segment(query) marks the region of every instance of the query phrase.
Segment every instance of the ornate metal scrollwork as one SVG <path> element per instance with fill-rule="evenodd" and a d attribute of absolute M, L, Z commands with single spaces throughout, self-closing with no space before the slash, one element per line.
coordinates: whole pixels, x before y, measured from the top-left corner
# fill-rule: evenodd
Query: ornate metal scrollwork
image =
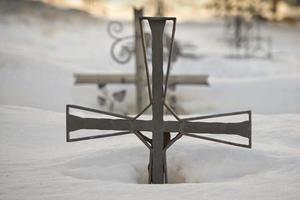
<path fill-rule="evenodd" d="M 133 42 L 134 37 L 133 35 L 125 36 L 119 35 L 122 34 L 124 28 L 122 23 L 117 21 L 113 21 L 108 24 L 108 28 L 107 30 L 110 37 L 114 39 L 114 41 L 111 46 L 110 51 L 111 56 L 117 63 L 122 64 L 128 63 L 134 53 L 134 40 Z"/>
<path fill-rule="evenodd" d="M 110 48 L 110 52 L 111 56 L 116 62 L 120 64 L 124 64 L 128 63 L 134 54 L 135 54 L 134 35 L 129 35 L 123 36 L 121 35 L 124 29 L 123 24 L 118 21 L 113 21 L 108 24 L 107 30 L 109 35 L 114 41 Z M 183 49 L 194 49 L 196 46 L 189 44 L 184 45 L 180 45 L 177 41 L 174 41 L 173 53 L 172 62 L 176 62 L 179 57 L 183 57 L 189 59 L 196 59 L 201 57 L 191 52 L 184 52 Z M 151 34 L 145 31 L 145 42 L 146 52 L 150 54 L 149 59 L 151 61 Z M 165 55 L 169 55 L 169 48 L 171 37 L 165 33 L 163 36 L 164 48 L 163 50 Z"/>

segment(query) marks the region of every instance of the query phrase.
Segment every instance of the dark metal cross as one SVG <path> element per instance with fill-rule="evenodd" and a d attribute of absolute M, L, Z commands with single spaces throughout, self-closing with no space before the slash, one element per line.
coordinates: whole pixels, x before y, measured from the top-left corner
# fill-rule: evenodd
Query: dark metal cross
<path fill-rule="evenodd" d="M 184 135 L 188 136 L 242 147 L 251 148 L 251 111 L 246 111 L 205 116 L 180 119 L 173 110 L 165 103 L 170 67 L 171 54 L 170 52 L 165 81 L 163 70 L 163 43 L 162 38 L 166 21 L 169 20 L 173 21 L 172 41 L 174 41 L 176 18 L 160 17 L 141 17 L 140 19 L 142 38 L 143 36 L 143 30 L 142 21 L 146 19 L 149 23 L 152 35 L 152 90 L 151 88 L 149 70 L 147 63 L 147 58 L 145 52 L 145 46 L 143 41 L 144 58 L 147 76 L 149 99 L 150 103 L 137 115 L 133 117 L 106 112 L 74 105 L 67 105 L 67 116 L 66 120 L 67 126 L 67 142 L 71 142 L 99 138 L 123 135 L 133 133 L 150 149 L 150 159 L 148 168 L 149 172 L 149 183 L 159 184 L 166 183 L 168 179 L 167 175 L 166 152 L 168 148 Z M 235 115 L 240 115 L 243 114 L 248 115 L 248 120 L 234 123 L 210 122 L 200 122 L 196 120 Z M 243 144 L 226 141 L 203 136 L 200 134 L 222 134 L 237 135 L 248 139 L 248 144 Z M 85 137 L 75 137 L 73 133 L 71 138 L 71 132 L 82 129 L 113 130 L 120 132 L 108 134 L 104 134 Z M 120 119 L 100 118 L 85 118 L 77 116 L 71 113 L 71 109 L 76 109 L 103 114 L 119 118 Z M 152 105 L 152 120 L 137 119 Z M 176 121 L 164 121 L 164 107 L 178 120 Z M 152 138 L 149 138 L 142 134 L 142 131 L 152 132 Z M 177 133 L 174 137 L 168 138 L 169 133 Z M 170 48 L 172 50 L 172 42 Z"/>
<path fill-rule="evenodd" d="M 141 39 L 139 18 L 143 16 L 143 9 L 139 9 L 133 8 L 134 14 L 134 35 L 120 37 L 121 30 L 123 30 L 123 25 L 119 22 L 113 22 L 109 24 L 108 29 L 109 34 L 115 41 L 112 43 L 110 51 L 112 57 L 117 63 L 122 64 L 128 63 L 133 55 L 135 55 L 135 74 L 102 74 L 78 73 L 74 74 L 75 84 L 96 84 L 102 88 L 104 86 L 108 84 L 134 84 L 136 88 L 136 107 L 133 113 L 139 113 L 148 103 L 147 91 L 145 90 L 147 83 L 145 76 L 145 71 L 146 69 L 143 57 L 142 37 Z M 191 85 L 208 86 L 208 75 L 204 74 L 191 75 L 183 74 L 178 75 L 170 75 L 169 80 L 169 87 L 174 90 L 175 86 L 184 84 Z M 197 55 L 182 51 L 184 47 L 174 40 L 172 62 L 175 62 L 180 56 L 188 58 L 197 58 Z M 166 34 L 164 34 L 165 46 L 168 51 L 165 53 L 168 53 L 170 49 L 169 41 L 172 39 Z M 168 96 L 169 103 L 172 108 L 176 109 L 176 97 Z M 149 42 L 150 37 L 149 33 L 145 33 L 146 44 L 147 50 L 150 46 Z M 134 36 L 134 46 L 130 42 Z"/>

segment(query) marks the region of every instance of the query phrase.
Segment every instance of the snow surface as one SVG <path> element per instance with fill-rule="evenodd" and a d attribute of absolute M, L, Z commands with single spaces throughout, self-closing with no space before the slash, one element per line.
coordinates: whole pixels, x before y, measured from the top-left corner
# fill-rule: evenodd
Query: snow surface
<path fill-rule="evenodd" d="M 254 146 L 251 150 L 207 142 L 184 137 L 168 151 L 168 168 L 171 183 L 186 183 L 184 184 L 154 185 L 145 185 L 147 178 L 147 165 L 148 153 L 145 146 L 133 135 L 121 136 L 123 138 L 113 138 L 72 143 L 65 143 L 65 114 L 31 108 L 8 106 L 0 106 L 0 122 L 1 130 L 0 139 L 1 143 L 0 150 L 0 199 L 158 199 L 300 199 L 300 133 L 300 115 L 291 114 L 271 115 L 254 115 L 253 120 Z"/>
<path fill-rule="evenodd" d="M 107 22 L 101 21 L 86 20 L 81 23 L 45 19 L 37 15 L 5 16 L 0 19 L 0 33 L 1 37 L 0 48 L 0 103 L 14 105 L 34 107 L 50 110 L 64 112 L 66 103 L 73 103 L 100 108 L 96 99 L 97 93 L 101 93 L 96 86 L 74 86 L 73 73 L 83 72 L 114 73 L 134 73 L 135 68 L 133 58 L 127 65 L 120 65 L 114 62 L 110 56 L 109 49 L 113 41 L 107 34 Z M 236 110 L 250 109 L 257 113 L 265 114 L 288 113 L 300 113 L 300 95 L 298 91 L 300 87 L 300 45 L 300 28 L 283 25 L 265 25 L 263 31 L 263 35 L 272 35 L 273 41 L 274 59 L 229 59 L 224 56 L 233 52 L 224 41 L 222 22 L 209 22 L 207 23 L 190 23 L 178 24 L 176 37 L 180 43 L 192 43 L 196 46 L 195 53 L 203 57 L 198 60 L 193 60 L 181 58 L 173 66 L 172 74 L 209 74 L 210 87 L 188 86 L 177 86 L 178 98 L 186 114 L 212 113 Z M 127 93 L 124 103 L 116 107 L 115 112 L 132 112 L 135 103 L 134 86 L 111 85 L 107 87 L 110 92 L 126 89 Z M 130 23 L 125 23 L 124 29 L 124 35 L 132 34 L 132 28 Z M 104 105 L 101 109 L 107 109 Z"/>
<path fill-rule="evenodd" d="M 162 199 L 300 199 L 300 191 L 300 46 L 299 27 L 269 24 L 264 27 L 265 34 L 272 34 L 274 55 L 273 59 L 230 59 L 223 57 L 231 51 L 224 42 L 221 22 L 193 23 L 178 24 L 176 38 L 183 43 L 194 43 L 197 47 L 196 52 L 203 57 L 199 60 L 180 59 L 174 66 L 172 73 L 179 74 L 183 72 L 192 74 L 203 73 L 209 74 L 210 87 L 196 87 L 181 86 L 176 89 L 180 103 L 187 114 L 195 115 L 249 109 L 253 110 L 253 149 L 244 149 L 185 137 L 172 146 L 168 153 L 168 169 L 171 185 L 147 185 L 147 172 L 148 152 L 135 136 L 130 135 L 104 139 L 72 143 L 65 143 L 65 104 L 72 103 L 97 108 L 96 94 L 100 92 L 95 86 L 74 86 L 73 72 L 133 73 L 134 69 L 133 61 L 125 65 L 117 65 L 109 56 L 109 48 L 112 41 L 108 36 L 106 30 L 107 22 L 86 17 L 73 21 L 71 17 L 65 21 L 66 11 L 55 11 L 55 16 L 64 13 L 61 18 L 44 17 L 42 12 L 15 9 L 0 13 L 0 194 L 0 200 L 16 199 Z M 108 92 L 118 91 L 125 88 L 127 92 L 126 101 L 116 107 L 116 112 L 124 112 L 134 107 L 134 87 L 117 85 L 107 87 Z M 132 28 L 129 23 L 125 23 L 125 31 L 130 34 Z M 71 11 L 71 16 L 80 14 Z"/>

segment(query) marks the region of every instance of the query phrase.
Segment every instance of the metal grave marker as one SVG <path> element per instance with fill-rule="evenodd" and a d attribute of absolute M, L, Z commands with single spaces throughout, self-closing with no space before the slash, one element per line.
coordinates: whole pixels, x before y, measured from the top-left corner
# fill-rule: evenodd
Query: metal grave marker
<path fill-rule="evenodd" d="M 113 23 L 109 24 L 108 28 L 108 32 L 111 37 L 115 40 L 112 45 L 110 51 L 112 57 L 116 62 L 120 64 L 124 64 L 128 62 L 131 58 L 134 53 L 135 55 L 135 74 L 124 74 L 120 75 L 116 74 L 92 74 L 80 73 L 74 74 L 75 80 L 75 84 L 97 84 L 101 86 L 108 84 L 135 84 L 136 88 L 136 106 L 135 113 L 140 112 L 147 104 L 147 93 L 145 89 L 147 87 L 147 83 L 145 79 L 145 69 L 143 56 L 142 37 L 141 39 L 139 17 L 143 17 L 143 9 L 138 9 L 134 8 L 134 36 L 128 36 L 121 37 L 115 34 L 113 27 L 119 33 L 122 29 L 122 24 L 118 22 Z M 182 85 L 208 85 L 208 75 L 204 74 L 198 75 L 173 75 L 169 77 L 169 82 L 171 86 Z M 175 55 L 172 60 L 173 61 L 177 60 L 179 56 L 194 59 L 198 57 L 193 54 L 182 52 L 182 46 L 181 46 L 175 42 L 173 46 L 174 46 L 176 50 Z M 134 45 L 122 45 L 120 52 L 122 56 L 118 57 L 116 53 L 117 46 L 128 39 L 132 39 L 134 37 Z M 164 40 L 171 40 L 164 33 Z M 175 105 L 171 105 L 172 108 L 176 107 Z"/>
<path fill-rule="evenodd" d="M 262 23 L 258 16 L 254 14 L 248 21 L 243 15 L 239 15 L 226 18 L 226 28 L 227 32 L 224 35 L 229 36 L 228 40 L 230 45 L 234 47 L 235 53 L 228 57 L 235 58 L 272 58 L 272 38 L 268 36 L 262 36 L 261 31 L 261 27 Z"/>
<path fill-rule="evenodd" d="M 148 165 L 149 176 L 148 183 L 159 184 L 168 183 L 166 156 L 167 149 L 183 136 L 188 136 L 241 147 L 251 148 L 251 111 L 245 111 L 204 116 L 188 118 L 181 118 L 169 107 L 165 101 L 168 85 L 168 81 L 170 70 L 170 62 L 172 54 L 172 47 L 174 39 L 176 22 L 176 18 L 166 17 L 141 17 L 140 21 L 143 44 L 145 66 L 147 79 L 149 100 L 150 102 L 140 113 L 133 117 L 87 108 L 75 105 L 66 105 L 66 138 L 67 142 L 71 142 L 130 134 L 135 134 L 146 146 L 150 152 L 149 167 Z M 163 70 L 163 53 L 162 49 L 163 45 L 162 39 L 165 25 L 168 20 L 173 22 L 171 50 L 169 54 L 165 81 Z M 146 20 L 149 23 L 152 34 L 152 84 L 150 83 L 149 68 L 147 62 L 147 57 L 145 50 L 142 22 Z M 247 120 L 233 123 L 215 122 L 201 122 L 195 120 L 198 120 L 228 116 L 233 116 L 235 115 L 248 115 Z M 234 135 L 249 139 L 247 144 L 237 143 L 203 136 L 202 134 L 223 134 Z M 119 132 L 82 137 L 78 137 L 74 131 L 82 130 L 84 129 L 89 130 L 93 129 L 98 130 L 113 130 Z M 94 118 L 80 117 L 72 113 L 72 109 L 103 114 L 112 117 L 108 118 Z M 148 120 L 138 119 L 146 110 L 152 106 L 152 120 Z M 164 109 L 168 109 L 177 120 L 169 121 L 164 120 Z M 142 133 L 143 131 L 152 132 L 152 138 L 148 138 Z M 170 135 L 177 134 L 169 138 Z M 117 119 L 110 118 L 115 116 Z"/>

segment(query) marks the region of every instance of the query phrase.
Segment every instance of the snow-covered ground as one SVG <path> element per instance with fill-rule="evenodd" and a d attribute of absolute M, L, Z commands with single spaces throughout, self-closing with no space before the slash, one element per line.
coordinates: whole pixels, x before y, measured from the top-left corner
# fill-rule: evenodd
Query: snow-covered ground
<path fill-rule="evenodd" d="M 14 105 L 34 107 L 62 112 L 66 103 L 75 103 L 87 106 L 99 107 L 96 97 L 100 92 L 95 85 L 87 86 L 74 86 L 73 73 L 77 72 L 120 73 L 134 73 L 135 68 L 133 58 L 127 65 L 120 65 L 113 61 L 110 55 L 110 47 L 113 41 L 107 34 L 107 22 L 98 20 L 82 18 L 73 18 L 65 14 L 52 20 L 51 14 L 42 17 L 40 12 L 32 12 L 31 16 L 26 11 L 13 15 L 3 14 L 0 20 L 0 33 L 1 37 L 0 50 L 1 69 L 0 78 L 0 103 Z M 172 74 L 209 74 L 209 87 L 195 86 L 191 87 L 177 86 L 178 99 L 186 114 L 210 113 L 246 109 L 250 109 L 257 113 L 265 114 L 274 113 L 300 113 L 300 95 L 298 91 L 300 87 L 300 45 L 300 28 L 283 25 L 270 25 L 263 27 L 263 36 L 271 35 L 273 40 L 273 59 L 229 59 L 224 56 L 233 52 L 224 41 L 223 28 L 222 22 L 209 22 L 207 23 L 192 23 L 178 24 L 176 38 L 180 43 L 192 43 L 196 46 L 195 53 L 203 57 L 197 60 L 179 58 L 173 67 Z M 123 112 L 122 107 L 132 112 L 135 102 L 133 86 L 118 86 L 107 86 L 109 92 L 123 89 L 127 90 L 126 98 L 122 105 L 117 105 L 116 112 Z M 124 35 L 132 34 L 132 28 L 130 23 L 125 23 Z M 70 16 L 78 16 L 71 11 Z M 61 20 L 68 16 L 67 20 Z"/>
<path fill-rule="evenodd" d="M 168 168 L 171 183 L 186 183 L 184 184 L 156 185 L 138 184 L 136 183 L 146 183 L 148 151 L 133 135 L 74 143 L 65 143 L 65 114 L 31 108 L 8 106 L 0 106 L 1 141 L 0 152 L 0 199 L 117 199 L 258 199 L 299 199 L 300 195 L 300 133 L 300 115 L 296 114 L 266 115 L 254 115 L 253 130 L 254 144 L 251 150 L 211 143 L 188 138 L 183 138 L 168 151 Z"/>
<path fill-rule="evenodd" d="M 57 11 L 54 18 L 49 14 L 43 17 L 43 12 L 13 9 L 5 12 L 4 4 L 0 4 L 0 172 L 0 199 L 166 199 L 300 199 L 300 45 L 300 28 L 295 26 L 281 25 L 268 25 L 264 27 L 264 34 L 273 36 L 273 59 L 231 59 L 224 57 L 231 51 L 223 40 L 222 22 L 192 23 L 178 24 L 176 38 L 183 43 L 193 43 L 197 46 L 196 53 L 204 56 L 198 60 L 180 59 L 175 63 L 172 73 L 177 74 L 185 73 L 192 74 L 205 73 L 210 75 L 210 87 L 186 86 L 178 86 L 176 91 L 178 99 L 186 114 L 203 114 L 251 109 L 253 113 L 253 148 L 250 150 L 187 138 L 183 138 L 168 151 L 168 166 L 170 182 L 183 184 L 157 185 L 137 184 L 146 183 L 148 155 L 146 148 L 132 135 L 106 139 L 72 143 L 65 143 L 65 104 L 72 103 L 90 107 L 99 108 L 96 97 L 100 92 L 96 86 L 74 86 L 73 72 L 134 73 L 133 59 L 126 65 L 117 65 L 109 56 L 109 48 L 112 42 L 106 31 L 107 22 L 93 19 L 85 16 L 72 20 L 78 13 L 73 11 L 60 18 L 58 14 L 68 11 Z M 116 112 L 122 112 L 133 109 L 134 103 L 134 86 L 107 86 L 108 93 L 122 89 L 127 89 L 126 101 L 116 107 Z M 125 32 L 131 34 L 132 26 L 125 22 Z"/>

